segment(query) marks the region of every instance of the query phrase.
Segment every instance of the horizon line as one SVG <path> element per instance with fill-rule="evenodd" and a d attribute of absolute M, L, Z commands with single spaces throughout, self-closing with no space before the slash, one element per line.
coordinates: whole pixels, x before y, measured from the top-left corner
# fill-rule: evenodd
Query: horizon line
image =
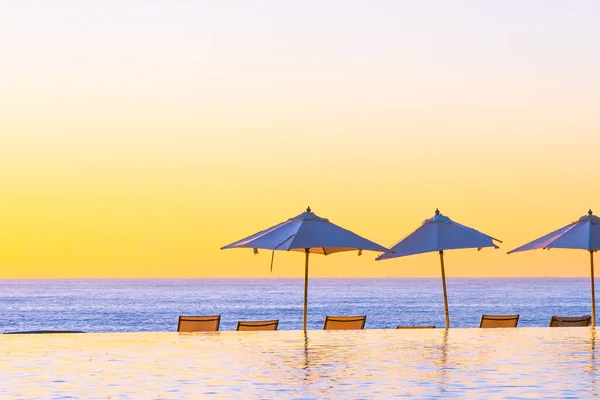
<path fill-rule="evenodd" d="M 303 277 L 6 277 L 8 278 L 0 277 L 0 281 L 15 280 L 257 280 L 262 279 L 269 280 L 284 279 L 303 280 Z M 447 280 L 458 279 L 589 279 L 589 276 L 460 276 L 456 277 L 446 277 Z M 397 277 L 393 276 L 381 277 L 345 277 L 333 276 L 331 277 L 311 277 L 310 280 L 321 279 L 351 279 L 356 280 L 373 279 L 442 279 L 439 277 L 426 276 L 418 277 Z"/>

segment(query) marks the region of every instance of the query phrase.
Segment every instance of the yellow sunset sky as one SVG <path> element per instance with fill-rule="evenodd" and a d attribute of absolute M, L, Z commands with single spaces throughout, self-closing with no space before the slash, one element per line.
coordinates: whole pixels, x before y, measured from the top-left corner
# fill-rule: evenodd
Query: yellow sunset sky
<path fill-rule="evenodd" d="M 0 278 L 125 277 L 303 277 L 303 254 L 277 252 L 273 274 L 269 272 L 270 251 L 253 255 L 251 250 L 218 250 L 223 246 L 296 215 L 310 205 L 315 213 L 387 247 L 417 228 L 438 207 L 446 216 L 504 241 L 500 249 L 447 251 L 446 276 L 589 276 L 589 256 L 585 251 L 551 250 L 506 255 L 506 251 L 574 221 L 591 209 L 600 211 L 599 161 L 600 135 L 600 3 L 593 1 L 223 1 L 119 1 L 16 1 L 2 4 L 0 24 Z M 439 277 L 438 255 L 434 253 L 375 262 L 376 253 L 353 253 L 311 257 L 311 277 Z"/>

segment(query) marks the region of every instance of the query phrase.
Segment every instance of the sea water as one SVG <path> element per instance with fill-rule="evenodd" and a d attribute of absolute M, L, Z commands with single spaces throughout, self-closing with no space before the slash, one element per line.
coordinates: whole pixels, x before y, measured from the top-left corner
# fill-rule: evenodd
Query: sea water
<path fill-rule="evenodd" d="M 296 330 L 302 328 L 303 279 L 70 279 L 66 280 L 0 280 L 0 332 L 31 330 L 79 330 L 87 332 L 113 332 L 176 331 L 178 315 L 221 315 L 221 330 L 234 330 L 238 320 L 256 320 L 279 319 L 279 330 Z M 398 325 L 429 325 L 444 326 L 443 298 L 440 279 L 315 279 L 309 281 L 308 316 L 308 329 L 322 329 L 325 315 L 367 315 L 366 329 L 394 328 Z M 590 280 L 583 278 L 456 279 L 447 279 L 447 286 L 451 326 L 460 328 L 477 327 L 482 314 L 520 314 L 519 327 L 538 327 L 547 326 L 552 315 L 572 316 L 591 314 Z"/>

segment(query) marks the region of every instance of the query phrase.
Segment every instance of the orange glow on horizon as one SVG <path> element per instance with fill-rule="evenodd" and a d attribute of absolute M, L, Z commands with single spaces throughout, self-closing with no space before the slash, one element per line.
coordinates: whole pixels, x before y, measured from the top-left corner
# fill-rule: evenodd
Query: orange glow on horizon
<path fill-rule="evenodd" d="M 600 144 L 598 55 L 600 41 L 594 3 L 565 14 L 559 5 L 544 4 L 543 16 L 534 6 L 512 10 L 484 4 L 427 6 L 390 2 L 379 7 L 323 5 L 318 19 L 309 7 L 242 5 L 232 8 L 195 4 L 41 6 L 34 11 L 16 3 L 0 16 L 0 31 L 6 39 L 0 48 L 7 62 L 0 66 L 0 181 L 3 190 L 0 211 L 0 278 L 117 277 L 302 277 L 303 255 L 276 252 L 274 272 L 269 273 L 270 251 L 218 250 L 222 246 L 297 215 L 310 205 L 316 214 L 387 247 L 417 228 L 437 207 L 448 217 L 504 241 L 500 249 L 447 251 L 446 276 L 589 276 L 589 256 L 585 251 L 552 250 L 506 255 L 507 251 L 576 220 L 590 208 L 600 211 L 597 153 Z M 312 256 L 310 277 L 440 277 L 436 253 L 375 262 L 376 253 Z M 243 10 L 256 17 L 251 24 Z"/>

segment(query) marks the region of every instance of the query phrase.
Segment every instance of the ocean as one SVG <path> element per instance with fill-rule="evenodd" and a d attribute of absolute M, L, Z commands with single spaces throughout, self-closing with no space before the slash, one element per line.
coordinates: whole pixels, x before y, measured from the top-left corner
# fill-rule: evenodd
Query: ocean
<path fill-rule="evenodd" d="M 0 280 L 0 332 L 31 330 L 79 330 L 87 332 L 145 332 L 176 331 L 178 315 L 221 315 L 221 330 L 234 330 L 238 320 L 280 319 L 279 330 L 297 330 L 302 328 L 303 279 L 74 279 L 54 280 Z M 325 315 L 367 315 L 366 329 L 394 328 L 398 325 L 434 325 L 444 327 L 443 299 L 440 279 L 324 279 L 314 278 L 309 281 L 308 329 L 322 329 Z M 455 278 L 447 280 L 451 327 L 468 328 L 478 327 L 481 314 L 520 314 L 519 327 L 547 326 L 552 315 L 572 316 L 590 314 L 590 280 L 583 278 L 482 278 L 470 279 Z"/>

